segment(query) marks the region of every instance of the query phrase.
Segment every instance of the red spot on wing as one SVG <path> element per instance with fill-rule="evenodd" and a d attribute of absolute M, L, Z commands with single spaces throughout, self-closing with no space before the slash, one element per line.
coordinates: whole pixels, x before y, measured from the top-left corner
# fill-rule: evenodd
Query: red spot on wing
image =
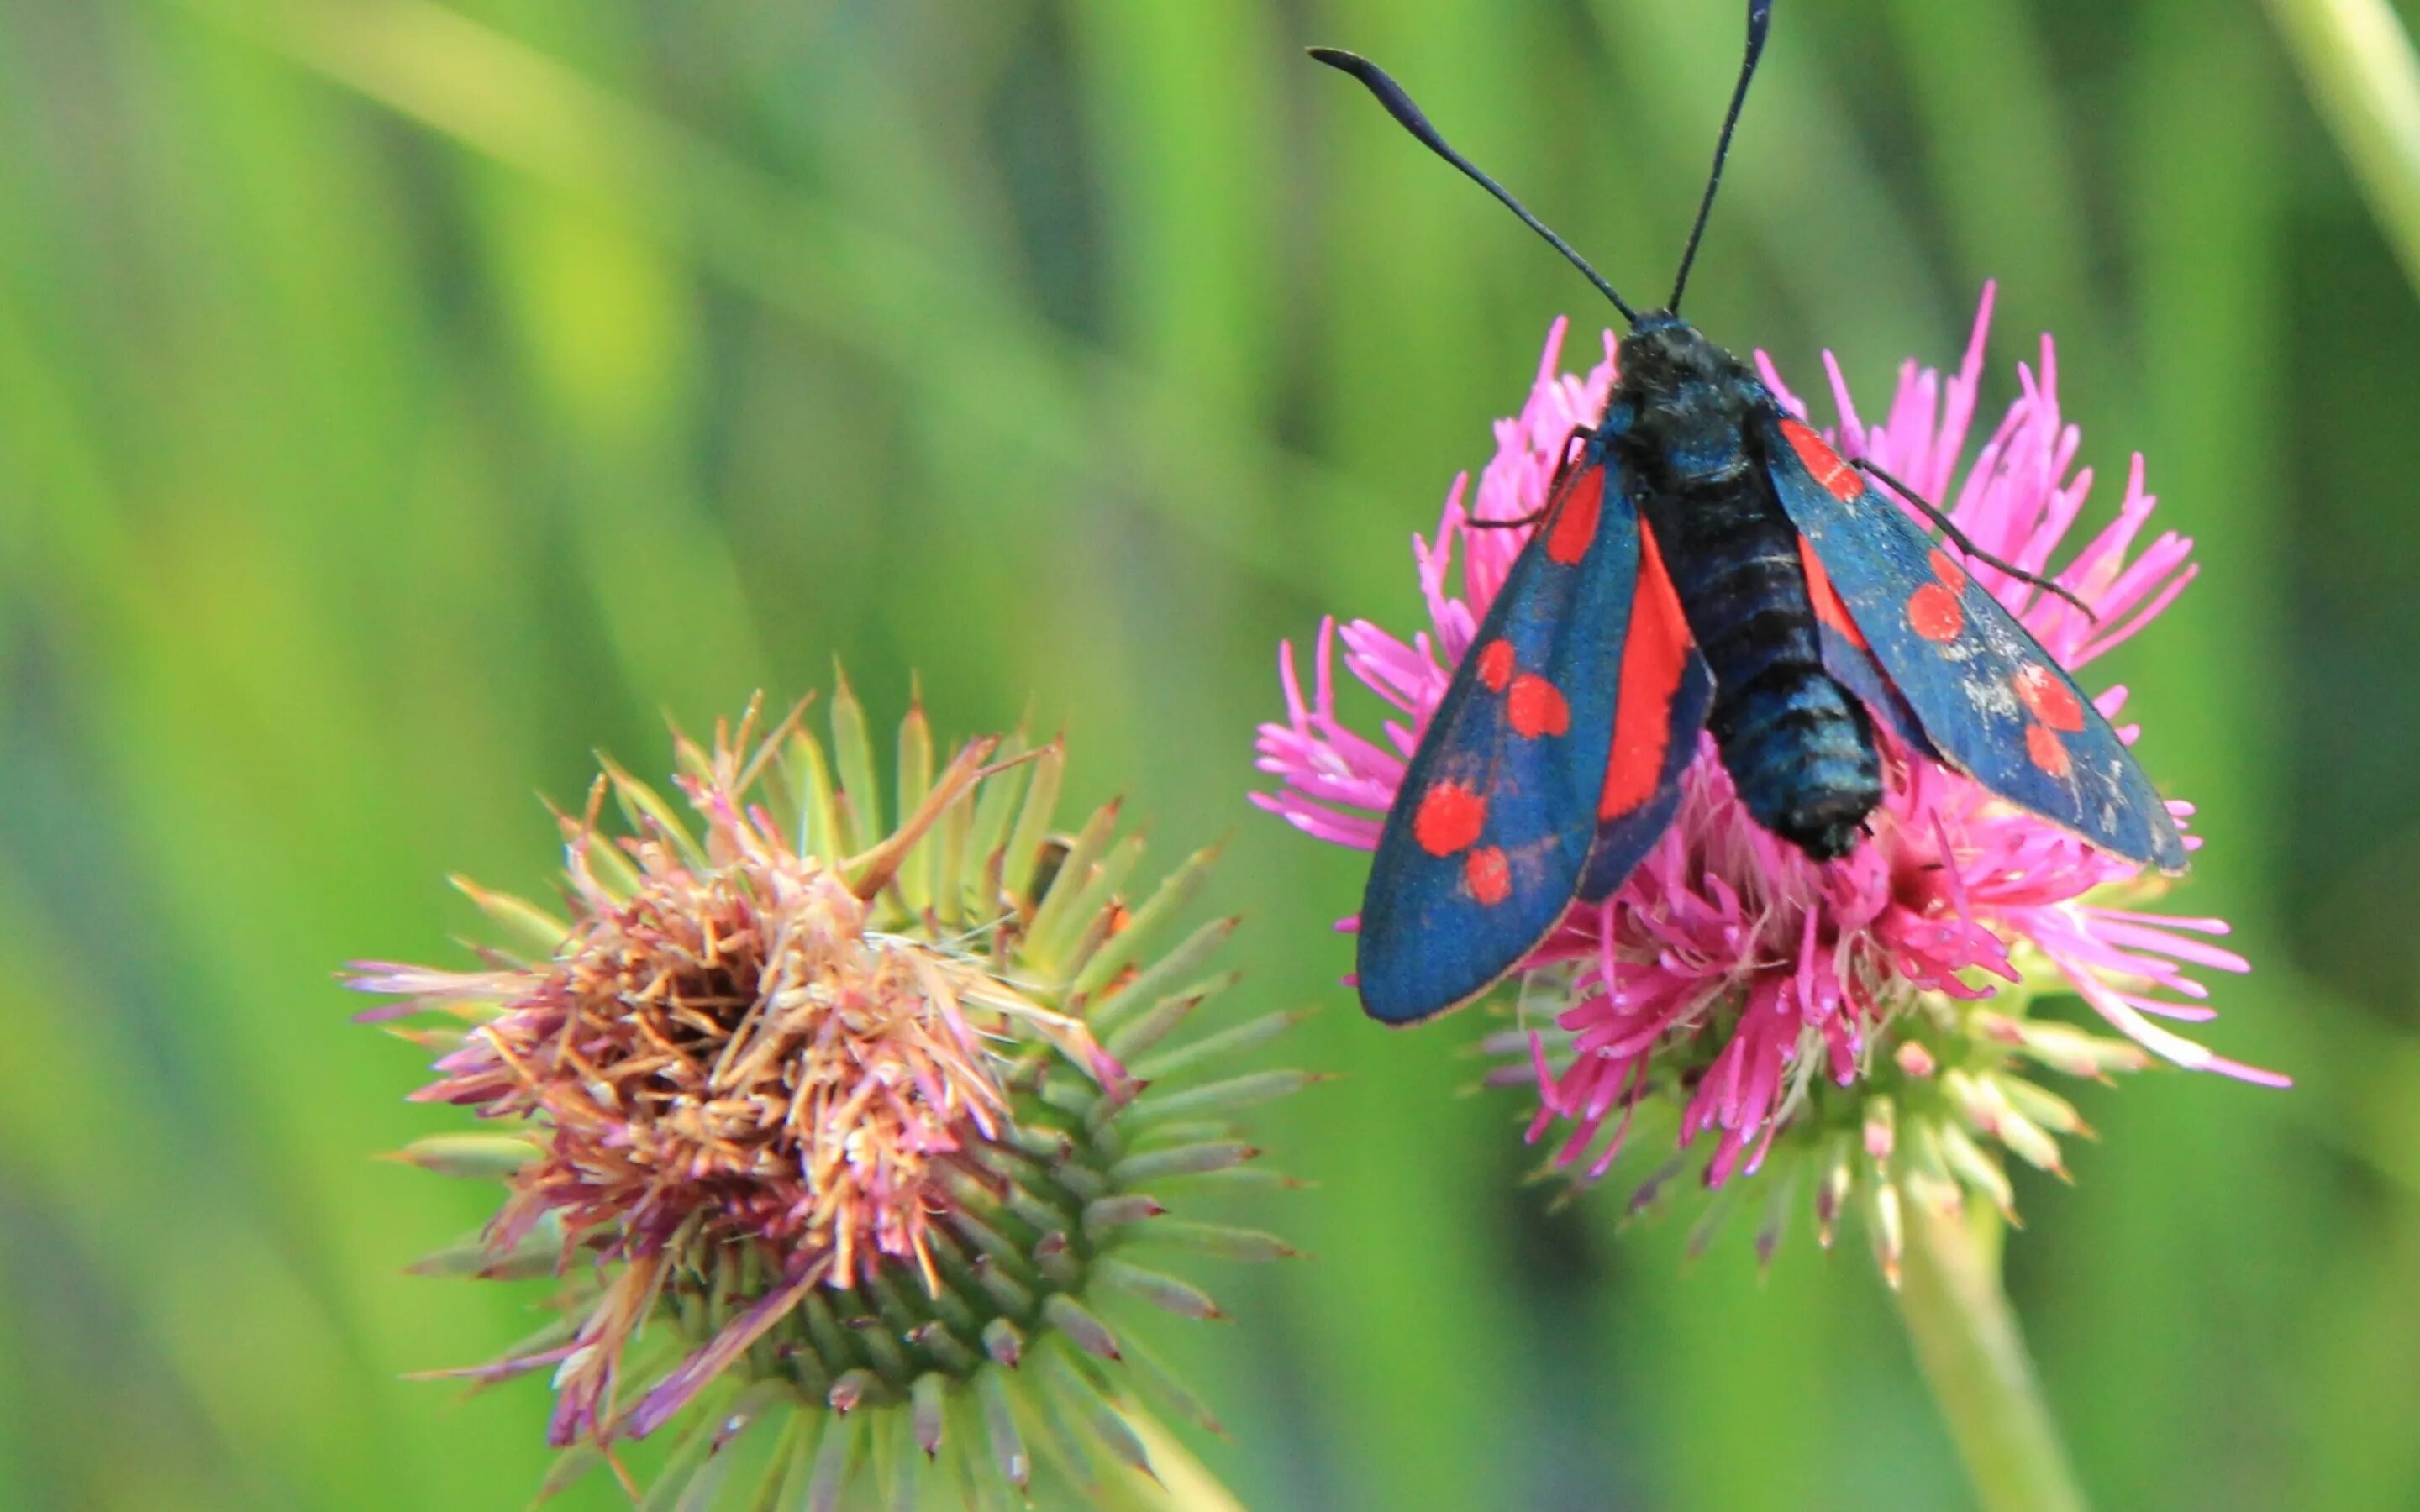
<path fill-rule="evenodd" d="M 1929 563 L 1936 578 L 1953 593 L 1962 592 L 1967 582 L 1967 575 L 1957 562 L 1937 548 L 1930 552 Z"/>
<path fill-rule="evenodd" d="M 1818 483 L 1843 502 L 1854 502 L 1867 489 L 1863 477 L 1813 430 L 1793 417 L 1782 420 L 1781 430 L 1799 458 Z"/>
<path fill-rule="evenodd" d="M 1465 879 L 1471 895 L 1482 905 L 1492 907 L 1505 901 L 1512 890 L 1511 869 L 1505 853 L 1499 847 L 1488 846 L 1473 851 L 1466 859 Z"/>
<path fill-rule="evenodd" d="M 1599 821 L 1609 821 L 1635 810 L 1650 799 L 1660 785 L 1671 737 L 1671 704 L 1684 672 L 1693 640 L 1652 531 L 1642 529 L 1639 574 L 1623 653 L 1612 745 L 1598 810 Z"/>
<path fill-rule="evenodd" d="M 2027 710 L 2052 730 L 2069 733 L 2080 732 L 2085 726 L 2082 703 L 2072 689 L 2050 668 L 2030 662 L 2018 670 L 2012 680 L 2018 698 Z"/>
<path fill-rule="evenodd" d="M 1964 626 L 1964 611 L 1956 592 L 1937 582 L 1921 585 L 1910 597 L 1906 606 L 1910 625 L 1916 634 L 1930 640 L 1945 644 L 1958 638 Z"/>
<path fill-rule="evenodd" d="M 1563 735 L 1570 728 L 1570 710 L 1564 695 L 1545 677 L 1526 673 L 1513 680 L 1507 697 L 1507 719 L 1513 731 L 1527 739 Z"/>
<path fill-rule="evenodd" d="M 1509 640 L 1498 639 L 1487 642 L 1478 653 L 1477 671 L 1482 685 L 1491 691 L 1502 692 L 1511 681 L 1515 668 L 1515 650 Z"/>
<path fill-rule="evenodd" d="M 1802 534 L 1799 539 L 1799 551 L 1811 603 L 1820 623 L 1834 628 L 1859 649 L 1867 649 L 1867 643 L 1832 582 L 1820 558 L 1807 539 Z"/>
<path fill-rule="evenodd" d="M 2066 779 L 2071 771 L 2071 760 L 2061 737 L 2053 730 L 2042 724 L 2028 724 L 2026 731 L 2026 746 L 2029 758 L 2038 768 L 2055 779 Z"/>
<path fill-rule="evenodd" d="M 1412 823 L 1415 841 L 1431 855 L 1442 857 L 1458 852 L 1471 845 L 1482 832 L 1488 806 L 1483 795 L 1460 783 L 1449 780 L 1435 784 L 1421 796 Z"/>
<path fill-rule="evenodd" d="M 1585 468 L 1574 477 L 1547 527 L 1546 551 L 1550 560 L 1565 566 L 1578 563 L 1588 553 L 1597 531 L 1602 507 L 1605 472 L 1601 464 Z"/>

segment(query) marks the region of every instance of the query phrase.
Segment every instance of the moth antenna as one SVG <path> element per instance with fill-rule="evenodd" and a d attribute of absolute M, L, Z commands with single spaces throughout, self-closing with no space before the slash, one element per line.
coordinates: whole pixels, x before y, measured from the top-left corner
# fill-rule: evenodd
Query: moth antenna
<path fill-rule="evenodd" d="M 1579 270 L 1632 325 L 1637 324 L 1637 312 L 1567 241 L 1530 212 L 1512 194 L 1449 145 L 1401 86 L 1377 65 L 1355 54 L 1333 48 L 1314 47 L 1308 51 L 1313 59 L 1350 74 L 1363 84 L 1395 119 L 1426 147 L 1481 186 Z M 1771 0 L 1761 0 L 1768 8 Z"/>
<path fill-rule="evenodd" d="M 1668 310 L 1677 315 L 1692 265 L 1710 215 L 1738 119 L 1766 40 L 1773 0 L 1748 0 L 1747 35 L 1743 62 L 1719 136 L 1711 171 L 1677 272 Z"/>

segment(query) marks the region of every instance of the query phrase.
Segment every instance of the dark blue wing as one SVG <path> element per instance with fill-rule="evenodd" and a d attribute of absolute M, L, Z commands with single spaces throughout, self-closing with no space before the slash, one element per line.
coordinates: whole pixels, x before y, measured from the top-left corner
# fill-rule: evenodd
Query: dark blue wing
<path fill-rule="evenodd" d="M 1758 424 L 1769 471 L 1783 508 L 1808 542 L 1852 621 L 1941 760 L 2008 801 L 2067 828 L 2105 850 L 2173 874 L 2187 866 L 2184 843 L 2157 790 L 2084 692 L 2000 604 L 1918 529 L 1911 517 L 1834 453 L 1811 429 L 1792 418 L 1770 414 Z"/>
<path fill-rule="evenodd" d="M 1937 762 L 1941 759 L 1898 688 L 1891 683 L 1831 580 L 1819 555 L 1802 532 L 1799 543 L 1803 571 L 1818 623 L 1820 650 L 1825 671 L 1854 694 L 1914 752 Z"/>
<path fill-rule="evenodd" d="M 1421 740 L 1383 829 L 1364 898 L 1357 942 L 1358 989 L 1367 1012 L 1387 1024 L 1408 1024 L 1464 1004 L 1501 980 L 1557 925 L 1578 890 L 1599 827 L 1614 743 L 1617 703 L 1640 576 L 1641 534 L 1629 480 L 1593 438 L 1509 574 Z"/>

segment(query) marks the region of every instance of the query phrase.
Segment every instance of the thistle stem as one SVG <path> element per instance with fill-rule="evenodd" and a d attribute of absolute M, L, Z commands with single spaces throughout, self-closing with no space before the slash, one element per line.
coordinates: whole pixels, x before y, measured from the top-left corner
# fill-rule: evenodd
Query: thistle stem
<path fill-rule="evenodd" d="M 1978 1204 L 1967 1217 L 1921 1201 L 1909 1204 L 1903 1278 L 1896 1296 L 1925 1375 L 1960 1451 L 1981 1505 L 1989 1511 L 2081 1509 L 2086 1505 L 1998 1274 L 2001 1218 Z"/>

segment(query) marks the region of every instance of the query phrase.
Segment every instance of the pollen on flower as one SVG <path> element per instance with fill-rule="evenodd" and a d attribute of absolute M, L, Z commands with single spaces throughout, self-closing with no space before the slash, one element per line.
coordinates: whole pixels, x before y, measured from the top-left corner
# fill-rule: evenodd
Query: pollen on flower
<path fill-rule="evenodd" d="M 483 991 L 504 1008 L 437 1067 L 442 1075 L 414 1097 L 536 1120 L 548 1134 L 543 1155 L 516 1173 L 496 1237 L 508 1245 L 552 1213 L 571 1249 L 603 1227 L 642 1250 L 683 1233 L 754 1241 L 777 1250 L 787 1268 L 836 1288 L 856 1283 L 884 1257 L 908 1260 L 937 1288 L 927 1237 L 970 1145 L 996 1136 L 1007 1103 L 986 1039 L 1008 1012 L 1039 1024 L 1055 1018 L 970 962 L 913 939 L 869 930 L 868 881 L 845 877 L 839 862 L 797 853 L 762 810 L 744 804 L 745 768 L 757 754 L 742 730 L 678 779 L 705 828 L 697 840 L 659 823 L 609 852 L 597 825 L 608 791 L 643 811 L 651 795 L 619 771 L 597 782 L 583 818 L 566 825 L 567 874 L 576 919 L 551 961 L 494 973 Z M 1116 1073 L 1078 1023 L 1056 1022 L 1052 1031 L 1084 1042 L 1087 1061 Z M 981 751 L 954 770 L 962 784 L 979 764 Z"/>
<path fill-rule="evenodd" d="M 577 1245 L 599 1226 L 631 1223 L 649 1238 L 668 1238 L 687 1224 L 767 1242 L 808 1262 L 827 1285 L 848 1286 L 882 1257 L 908 1259 L 936 1287 L 926 1236 L 935 1214 L 947 1210 L 953 1159 L 996 1132 L 1006 1100 L 965 1003 L 994 1003 L 1002 990 L 971 965 L 907 940 L 868 934 L 866 905 L 827 862 L 788 854 L 778 839 L 743 820 L 715 837 L 722 864 L 694 872 L 660 839 L 634 847 L 640 885 L 627 898 L 613 897 L 585 864 L 594 832 L 576 836 L 572 847 L 586 916 L 547 969 L 513 985 L 509 1011 L 479 1030 L 418 1099 L 541 1119 L 552 1135 L 544 1156 L 520 1171 L 500 1228 L 507 1242 L 548 1211 L 563 1215 L 566 1243 Z"/>

